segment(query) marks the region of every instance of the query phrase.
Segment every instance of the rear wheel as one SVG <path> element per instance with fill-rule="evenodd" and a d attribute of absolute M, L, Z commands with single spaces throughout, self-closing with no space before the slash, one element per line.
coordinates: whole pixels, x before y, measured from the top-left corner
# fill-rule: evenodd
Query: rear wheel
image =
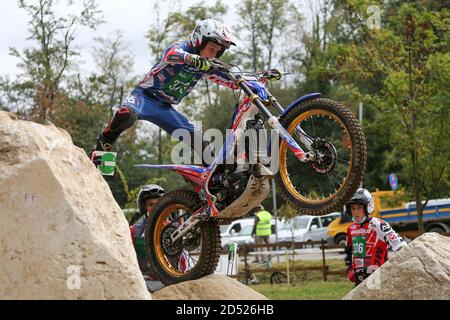
<path fill-rule="evenodd" d="M 292 205 L 299 209 L 299 214 L 323 215 L 340 210 L 356 191 L 362 181 L 366 166 L 367 158 L 366 140 L 358 121 L 351 111 L 337 102 L 327 99 L 320 98 L 307 101 L 297 105 L 279 120 L 296 141 L 306 152 L 307 148 L 300 138 L 296 128 L 300 127 L 309 137 L 312 142 L 312 150 L 316 155 L 316 162 L 301 163 L 283 140 L 280 144 L 279 157 L 279 168 L 276 179 L 284 198 Z"/>
<path fill-rule="evenodd" d="M 146 231 L 147 254 L 152 272 L 166 285 L 197 279 L 213 273 L 217 266 L 220 255 L 221 248 L 219 224 L 215 221 L 203 221 L 199 223 L 184 236 L 173 244 L 170 237 L 177 228 L 184 222 L 199 208 L 200 200 L 195 192 L 184 190 L 178 190 L 166 194 L 155 206 L 150 215 Z"/>

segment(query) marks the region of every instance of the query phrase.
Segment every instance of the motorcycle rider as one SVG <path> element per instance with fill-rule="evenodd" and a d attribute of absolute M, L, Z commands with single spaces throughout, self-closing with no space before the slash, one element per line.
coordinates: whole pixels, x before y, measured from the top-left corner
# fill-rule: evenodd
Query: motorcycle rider
<path fill-rule="evenodd" d="M 364 188 L 360 188 L 346 205 L 346 210 L 347 214 L 351 214 L 353 222 L 347 229 L 347 242 L 345 250 L 345 259 L 347 278 L 357 286 L 373 273 L 376 269 L 383 265 L 388 258 L 388 250 L 389 246 L 393 251 L 398 251 L 407 245 L 401 236 L 393 230 L 389 224 L 383 220 L 369 216 L 374 210 L 374 203 L 372 194 Z"/>
<path fill-rule="evenodd" d="M 209 59 L 214 58 L 220 58 L 226 50 L 235 45 L 229 30 L 225 25 L 213 19 L 208 19 L 200 22 L 189 36 L 189 40 L 176 43 L 166 49 L 157 63 L 131 93 L 121 108 L 117 111 L 108 125 L 98 137 L 96 145 L 93 151 L 110 151 L 122 132 L 133 125 L 138 120 L 144 120 L 152 122 L 171 135 L 176 129 L 186 129 L 191 135 L 191 146 L 194 151 L 194 135 L 200 138 L 203 143 L 202 150 L 195 150 L 198 154 L 202 154 L 208 143 L 203 141 L 201 132 L 182 114 L 172 106 L 180 103 L 182 99 L 188 95 L 199 81 L 204 78 L 233 89 L 239 89 L 224 73 L 219 71 L 212 71 L 212 65 Z M 97 164 L 99 157 L 91 159 Z"/>

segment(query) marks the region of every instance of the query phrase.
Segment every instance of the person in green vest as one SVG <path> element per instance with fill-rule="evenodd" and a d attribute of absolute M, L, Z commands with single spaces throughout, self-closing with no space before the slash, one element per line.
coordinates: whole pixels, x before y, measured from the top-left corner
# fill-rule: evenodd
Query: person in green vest
<path fill-rule="evenodd" d="M 272 215 L 267 211 L 266 211 L 262 205 L 260 205 L 255 215 L 255 221 L 253 230 L 252 235 L 255 239 L 255 244 L 269 244 L 269 238 L 272 233 L 272 229 L 271 225 Z M 256 263 L 261 261 L 266 262 L 271 257 L 266 254 L 261 254 L 261 252 L 267 251 L 270 248 L 262 247 L 255 250 L 260 253 L 256 255 L 254 262 Z"/>

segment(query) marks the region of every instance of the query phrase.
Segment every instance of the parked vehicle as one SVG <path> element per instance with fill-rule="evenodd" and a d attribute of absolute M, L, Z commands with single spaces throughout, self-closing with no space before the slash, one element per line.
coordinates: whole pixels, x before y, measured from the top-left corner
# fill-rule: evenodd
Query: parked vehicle
<path fill-rule="evenodd" d="M 221 242 L 222 252 L 228 252 L 229 243 L 234 242 L 238 244 L 238 251 L 241 251 L 244 243 L 251 246 L 246 250 L 250 251 L 254 250 L 250 247 L 254 244 L 254 239 L 251 234 L 254 226 L 255 219 L 253 218 L 247 218 L 241 219 L 234 221 L 230 224 L 220 226 L 221 236 Z M 272 219 L 271 223 L 272 225 L 272 233 L 275 234 L 275 219 Z M 277 224 L 282 224 L 282 220 L 278 220 Z"/>
<path fill-rule="evenodd" d="M 220 225 L 221 237 L 221 242 L 222 252 L 227 252 L 230 243 L 234 242 L 238 244 L 238 250 L 240 249 L 243 243 L 252 238 L 251 234 L 254 226 L 254 222 L 255 222 L 254 218 L 248 218 L 244 219 L 240 219 L 235 221 L 230 224 L 226 225 Z"/>
<path fill-rule="evenodd" d="M 335 212 L 321 217 L 311 216 L 299 216 L 294 218 L 289 221 L 285 222 L 279 230 L 278 235 L 278 241 L 292 241 L 296 242 L 319 241 L 323 239 L 327 240 L 328 236 L 327 233 L 328 229 L 328 225 L 334 220 L 340 216 L 340 212 Z"/>
<path fill-rule="evenodd" d="M 279 220 L 277 223 L 278 234 L 273 233 L 270 237 L 270 241 L 271 243 L 288 241 L 301 242 L 327 240 L 328 236 L 327 232 L 328 230 L 328 226 L 331 222 L 340 217 L 340 212 L 335 212 L 321 217 L 306 215 L 302 216 L 298 216 L 289 220 L 283 221 Z M 249 238 L 245 243 L 250 246 L 254 244 L 254 238 Z"/>
<path fill-rule="evenodd" d="M 373 192 L 375 208 L 372 216 L 383 219 L 391 225 L 393 229 L 401 235 L 406 238 L 414 239 L 418 234 L 417 210 L 415 202 L 409 202 L 397 204 L 392 199 L 399 195 L 399 192 L 389 191 L 377 191 Z M 430 200 L 424 210 L 423 215 L 425 227 L 425 232 L 429 232 L 446 233 L 450 232 L 450 198 L 448 199 L 442 199 Z M 340 244 L 344 245 L 346 241 L 346 235 L 347 229 L 351 222 L 351 217 L 342 212 L 339 218 L 330 224 L 328 228 L 329 242 L 336 244 Z"/>

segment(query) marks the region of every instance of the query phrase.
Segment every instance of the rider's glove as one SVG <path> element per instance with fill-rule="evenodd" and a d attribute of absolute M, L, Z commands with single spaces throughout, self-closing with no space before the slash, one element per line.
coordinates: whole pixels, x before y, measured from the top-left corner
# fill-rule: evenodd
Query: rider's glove
<path fill-rule="evenodd" d="M 354 272 L 352 268 L 347 268 L 346 272 L 347 276 L 348 279 L 352 282 L 356 282 L 355 272 Z"/>
<path fill-rule="evenodd" d="M 190 60 L 189 64 L 194 67 L 200 71 L 204 72 L 208 72 L 212 67 L 211 63 L 205 58 L 202 57 L 198 55 L 190 55 Z"/>

